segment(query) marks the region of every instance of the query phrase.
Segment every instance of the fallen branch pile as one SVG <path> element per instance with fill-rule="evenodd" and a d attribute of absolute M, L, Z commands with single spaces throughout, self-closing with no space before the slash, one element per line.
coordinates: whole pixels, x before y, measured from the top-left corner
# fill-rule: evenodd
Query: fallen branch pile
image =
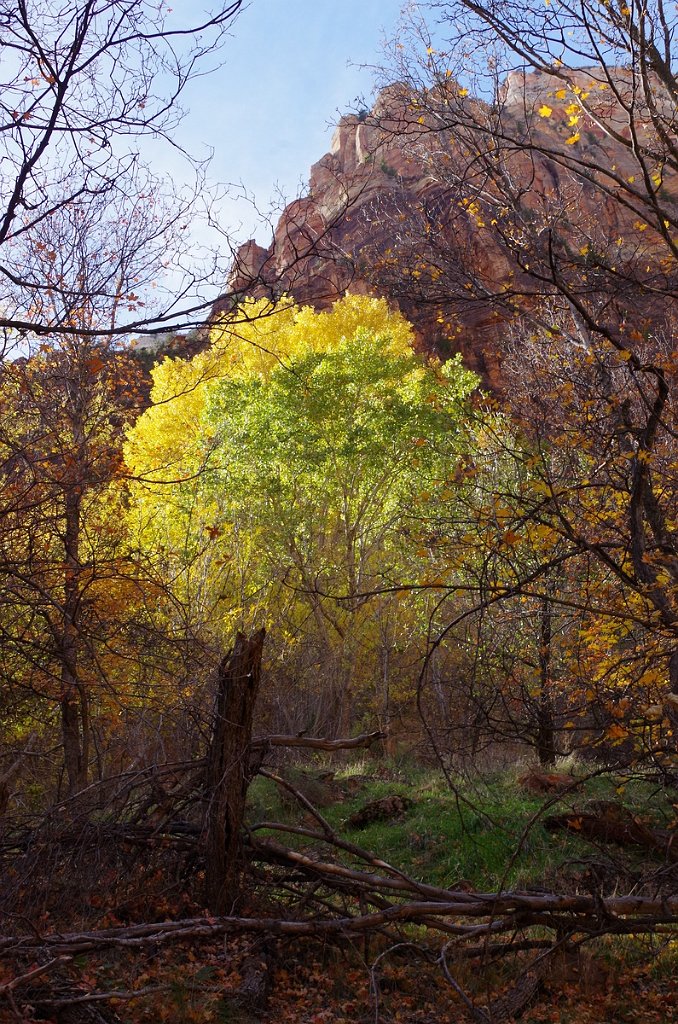
<path fill-rule="evenodd" d="M 423 900 L 392 905 L 371 913 L 321 918 L 292 919 L 267 917 L 207 916 L 83 931 L 0 936 L 0 956 L 5 957 L 36 950 L 44 950 L 57 957 L 79 954 L 116 947 L 133 947 L 192 939 L 217 938 L 236 931 L 265 933 L 278 936 L 346 936 L 376 930 L 383 926 L 411 923 L 456 935 L 476 937 L 520 930 L 535 926 L 550 928 L 560 935 L 599 935 L 604 933 L 627 934 L 678 926 L 678 897 L 667 900 L 655 900 L 638 897 L 623 897 L 600 900 L 594 897 L 508 892 L 503 894 L 448 891 L 446 900 Z M 472 926 L 459 923 L 466 917 L 479 922 Z"/>

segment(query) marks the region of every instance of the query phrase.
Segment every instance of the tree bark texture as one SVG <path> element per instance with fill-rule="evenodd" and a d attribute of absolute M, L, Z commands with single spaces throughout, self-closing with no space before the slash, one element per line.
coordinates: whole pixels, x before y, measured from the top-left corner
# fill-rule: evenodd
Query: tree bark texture
<path fill-rule="evenodd" d="M 556 760 L 555 735 L 555 726 L 553 712 L 553 699 L 551 689 L 552 655 L 552 612 L 550 595 L 546 593 L 541 600 L 539 665 L 540 677 L 540 685 L 537 714 L 538 721 L 537 742 L 537 749 L 540 765 L 544 767 L 553 765 Z"/>
<path fill-rule="evenodd" d="M 209 800 L 206 824 L 206 896 L 208 909 L 216 915 L 231 911 L 238 894 L 238 871 L 241 858 L 241 832 L 248 781 L 248 767 L 253 715 L 259 685 L 262 652 L 265 632 L 262 628 L 250 638 L 238 633 L 232 652 L 223 659 L 218 671 L 214 721 L 207 766 L 207 780 Z"/>
<path fill-rule="evenodd" d="M 79 618 L 81 602 L 81 581 L 80 542 L 82 519 L 82 482 L 77 478 L 66 490 L 64 504 L 65 531 L 64 536 L 64 560 L 65 568 L 63 588 L 64 592 L 62 621 L 58 641 L 58 656 L 61 663 L 61 721 L 64 756 L 69 796 L 86 789 L 88 782 L 89 740 L 89 712 L 87 691 L 80 681 L 78 664 L 80 643 L 79 630 Z"/>

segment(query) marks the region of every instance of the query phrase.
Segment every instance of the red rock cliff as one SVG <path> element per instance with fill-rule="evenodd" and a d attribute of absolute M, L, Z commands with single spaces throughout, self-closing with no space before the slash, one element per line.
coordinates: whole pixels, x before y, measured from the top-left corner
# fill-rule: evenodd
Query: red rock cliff
<path fill-rule="evenodd" d="M 613 166 L 622 180 L 633 180 L 634 161 L 622 141 L 629 121 L 608 89 L 586 69 L 569 74 L 568 89 L 553 75 L 514 73 L 505 81 L 493 106 L 469 98 L 452 82 L 423 97 L 398 84 L 381 91 L 372 112 L 343 117 L 336 128 L 330 151 L 311 168 L 307 195 L 290 203 L 279 220 L 269 249 L 250 241 L 236 253 L 228 293 L 266 295 L 290 294 L 298 301 L 324 308 L 346 291 L 387 295 L 414 322 L 423 348 L 445 356 L 458 350 L 491 386 L 501 385 L 497 339 L 513 316 L 509 302 L 497 300 L 511 288 L 529 297 L 535 281 L 530 281 L 528 257 L 516 251 L 515 225 L 510 239 L 491 229 L 475 199 L 483 193 L 474 161 L 478 123 L 503 142 L 502 158 L 514 182 L 522 213 L 533 221 L 561 218 L 575 239 L 578 231 L 604 245 L 627 230 L 635 212 L 594 186 L 596 168 Z M 573 101 L 586 95 L 587 116 L 579 121 L 581 128 L 569 128 Z M 573 132 L 577 132 L 576 157 L 585 174 L 567 164 Z M 627 72 L 616 72 L 620 96 L 630 88 Z"/>

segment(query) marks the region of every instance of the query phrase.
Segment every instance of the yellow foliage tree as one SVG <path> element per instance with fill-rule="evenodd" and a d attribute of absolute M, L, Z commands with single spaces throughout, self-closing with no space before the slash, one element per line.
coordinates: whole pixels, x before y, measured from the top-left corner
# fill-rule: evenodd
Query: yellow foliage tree
<path fill-rule="evenodd" d="M 413 353 L 411 326 L 383 300 L 349 295 L 321 314 L 285 301 L 276 312 L 264 302 L 248 302 L 231 322 L 226 318 L 213 329 L 211 347 L 190 361 L 166 360 L 154 373 L 153 405 L 130 432 L 126 456 L 135 479 L 133 513 L 141 539 L 157 553 L 191 621 L 220 643 L 237 627 L 267 624 L 279 639 L 272 649 L 284 676 L 294 662 L 296 676 L 307 681 L 302 716 L 343 732 L 373 699 L 366 694 L 379 678 L 380 702 L 389 715 L 390 674 L 408 652 L 418 613 L 394 613 L 414 495 L 457 454 L 465 404 L 477 380 L 455 360 L 445 366 L 427 364 Z M 317 684 L 319 673 L 325 674 L 324 700 Z"/>

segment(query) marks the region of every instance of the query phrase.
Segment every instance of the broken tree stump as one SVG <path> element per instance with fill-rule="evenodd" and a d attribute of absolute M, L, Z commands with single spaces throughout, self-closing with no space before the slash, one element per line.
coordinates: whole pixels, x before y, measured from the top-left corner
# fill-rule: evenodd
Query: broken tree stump
<path fill-rule="evenodd" d="M 248 770 L 253 714 L 259 686 L 262 652 L 265 632 L 262 628 L 251 637 L 238 633 L 232 652 L 224 658 L 218 669 L 214 719 L 207 761 L 207 781 L 208 803 L 206 815 L 206 901 L 208 909 L 216 915 L 231 912 L 238 894 L 238 876 L 241 857 L 241 832 L 249 777 Z"/>

